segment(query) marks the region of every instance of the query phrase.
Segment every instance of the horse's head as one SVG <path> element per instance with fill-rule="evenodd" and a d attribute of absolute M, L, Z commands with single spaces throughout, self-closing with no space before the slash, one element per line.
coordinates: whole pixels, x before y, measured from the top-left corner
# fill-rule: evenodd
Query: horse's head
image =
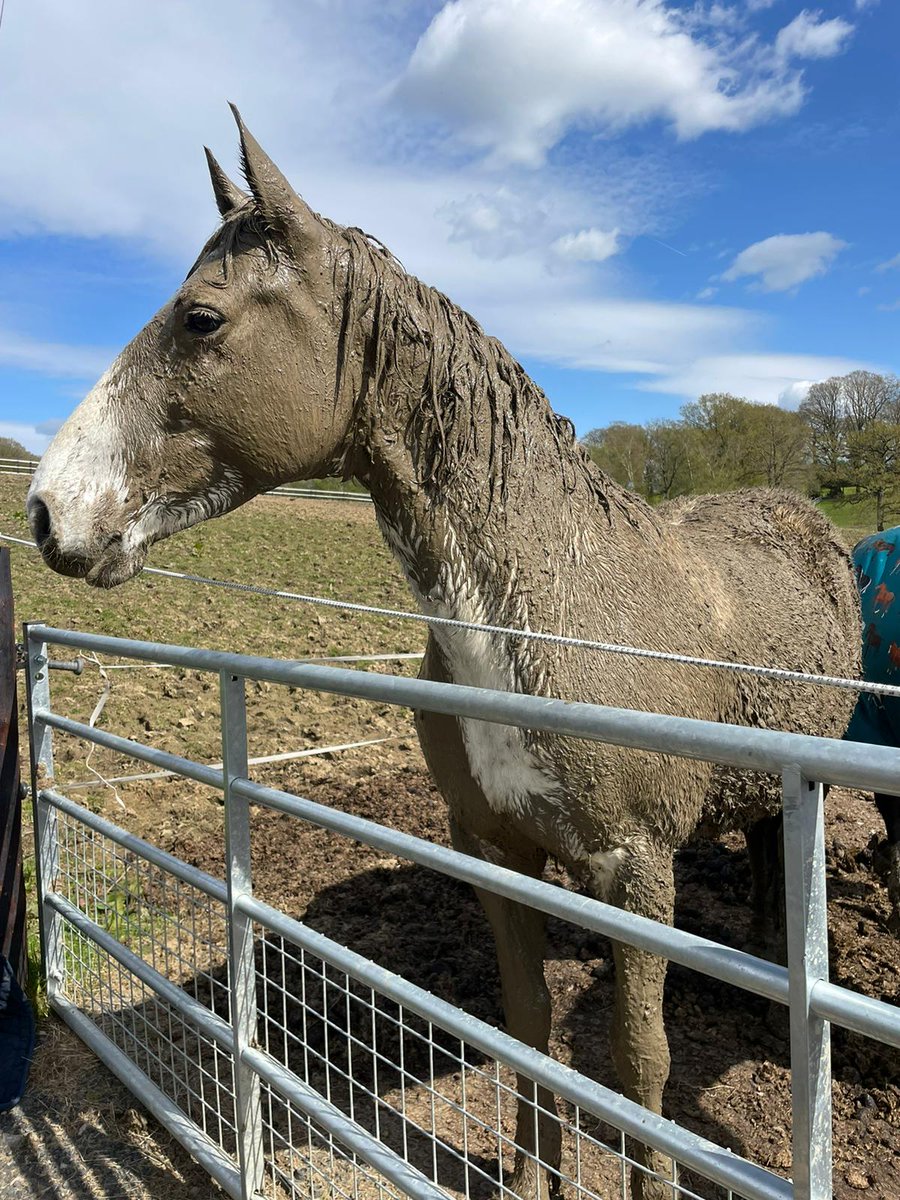
<path fill-rule="evenodd" d="M 351 414 L 352 388 L 341 385 L 342 365 L 357 354 L 341 317 L 342 232 L 313 213 L 247 131 L 236 111 L 249 196 L 230 182 L 207 150 L 215 197 L 223 220 L 177 293 L 124 350 L 59 431 L 39 464 L 27 501 L 29 523 L 47 564 L 58 571 L 106 588 L 124 581 L 140 570 L 152 542 L 223 512 L 280 483 L 327 473 L 339 464 Z"/>

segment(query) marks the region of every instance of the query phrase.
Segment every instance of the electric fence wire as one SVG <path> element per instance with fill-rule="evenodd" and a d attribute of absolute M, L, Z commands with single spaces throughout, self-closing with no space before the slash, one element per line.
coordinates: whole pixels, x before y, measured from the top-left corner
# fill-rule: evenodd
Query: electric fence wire
<path fill-rule="evenodd" d="M 142 573 L 204 586 L 216 587 L 241 593 L 320 606 L 334 609 L 421 623 L 433 628 L 445 628 L 573 648 L 674 663 L 699 668 L 714 669 L 760 677 L 900 698 L 900 685 L 889 684 L 745 663 L 706 658 L 507 626 L 465 621 L 430 614 L 418 613 L 311 595 L 259 585 L 217 579 L 184 572 L 144 566 Z M 1 540 L 37 549 L 31 541 L 0 533 Z"/>

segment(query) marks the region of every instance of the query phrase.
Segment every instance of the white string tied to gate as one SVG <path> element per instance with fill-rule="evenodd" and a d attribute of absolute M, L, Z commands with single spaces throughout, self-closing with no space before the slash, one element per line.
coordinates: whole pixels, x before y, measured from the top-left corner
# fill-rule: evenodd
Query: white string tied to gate
<path fill-rule="evenodd" d="M 89 718 L 88 727 L 94 728 L 111 694 L 111 682 L 104 666 L 100 661 L 96 654 L 84 654 L 85 659 L 93 663 L 97 667 L 104 684 L 104 688 Z M 92 743 L 84 762 L 85 768 L 93 774 L 99 782 L 112 791 L 115 799 L 120 808 L 124 810 L 126 807 L 115 785 L 117 781 L 108 779 L 91 764 L 91 760 L 97 747 L 97 743 Z"/>
<path fill-rule="evenodd" d="M 675 663 L 681 665 L 747 674 L 758 677 L 797 682 L 900 698 L 900 685 L 882 683 L 752 664 L 707 658 L 545 632 L 484 623 L 462 621 L 457 619 L 332 599 L 252 584 L 223 580 L 167 569 L 144 567 L 142 573 L 233 591 L 354 612 L 422 623 L 432 627 L 441 627 L 514 638 L 567 647 Z M 37 549 L 31 542 L 0 533 L 0 539 Z"/>

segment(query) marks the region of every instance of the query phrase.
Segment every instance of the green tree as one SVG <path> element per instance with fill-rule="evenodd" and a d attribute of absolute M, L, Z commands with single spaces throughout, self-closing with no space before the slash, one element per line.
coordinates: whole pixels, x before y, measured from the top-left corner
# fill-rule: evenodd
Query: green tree
<path fill-rule="evenodd" d="M 810 429 L 811 459 L 820 485 L 833 496 L 840 497 L 848 486 L 854 485 L 859 474 L 861 457 L 868 462 L 873 451 L 865 439 L 861 443 L 859 437 L 875 424 L 900 424 L 900 384 L 894 376 L 859 370 L 843 376 L 836 376 L 812 385 L 798 411 Z"/>
<path fill-rule="evenodd" d="M 870 497 L 874 499 L 876 511 L 876 526 L 879 531 L 884 530 L 886 516 L 889 510 L 900 511 L 900 423 L 872 420 L 862 430 L 852 430 L 848 436 L 848 461 L 853 480 L 857 490 L 856 498 Z"/>
<path fill-rule="evenodd" d="M 737 487 L 761 485 L 780 486 L 789 483 L 801 486 L 806 480 L 808 431 L 802 418 L 775 405 L 759 404 L 728 393 L 709 393 L 682 408 L 682 417 L 685 425 L 697 433 L 697 451 L 694 456 L 694 483 L 703 475 L 703 490 L 724 490 Z"/>
<path fill-rule="evenodd" d="M 664 420 L 647 423 L 649 451 L 646 475 L 648 494 L 666 499 L 700 490 L 696 487 L 695 464 L 700 457 L 697 433 L 682 421 Z"/>
<path fill-rule="evenodd" d="M 0 458 L 26 459 L 31 460 L 35 459 L 37 456 L 31 453 L 17 441 L 11 438 L 4 437 L 0 437 Z"/>
<path fill-rule="evenodd" d="M 799 407 L 798 412 L 810 430 L 810 456 L 820 484 L 830 495 L 840 495 L 842 488 L 849 483 L 847 462 L 846 427 L 846 409 L 843 378 L 835 376 L 813 384 Z"/>
<path fill-rule="evenodd" d="M 646 474 L 649 451 L 649 441 L 647 432 L 642 426 L 623 422 L 615 422 L 609 426 L 593 430 L 585 436 L 584 441 L 589 453 L 598 466 L 618 482 L 628 489 L 642 492 L 646 491 Z"/>
<path fill-rule="evenodd" d="M 851 431 L 861 432 L 874 422 L 881 421 L 892 423 L 900 419 L 897 409 L 898 403 L 898 380 L 894 377 L 857 369 L 842 378 L 846 420 Z"/>
<path fill-rule="evenodd" d="M 772 487 L 790 485 L 804 488 L 809 477 L 809 429 L 799 413 L 783 409 L 775 405 L 760 404 L 751 406 L 753 411 L 747 414 L 748 426 L 747 448 L 750 468 L 760 481 Z"/>

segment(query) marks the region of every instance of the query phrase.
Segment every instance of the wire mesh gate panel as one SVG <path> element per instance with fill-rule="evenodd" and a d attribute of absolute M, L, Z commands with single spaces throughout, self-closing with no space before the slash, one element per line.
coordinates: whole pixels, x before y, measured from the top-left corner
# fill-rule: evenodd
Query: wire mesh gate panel
<path fill-rule="evenodd" d="M 821 788 L 809 776 L 897 791 L 896 754 L 833 757 L 842 745 L 752 729 L 737 747 L 723 728 L 669 717 L 639 735 L 649 747 L 760 768 L 783 767 L 790 968 L 785 968 L 248 780 L 243 680 L 258 678 L 471 715 L 634 745 L 636 737 L 605 710 L 415 681 L 104 638 L 37 626 L 28 629 L 29 689 L 43 942 L 50 1003 L 203 1164 L 231 1196 L 299 1200 L 508 1195 L 543 1200 L 542 1173 L 570 1200 L 628 1198 L 636 1141 L 650 1146 L 673 1163 L 659 1188 L 667 1195 L 705 1200 L 820 1200 L 830 1193 L 830 1074 L 827 1019 L 900 1046 L 900 1012 L 826 982 Z M 261 902 L 251 891 L 249 803 L 294 816 L 646 949 L 791 1006 L 794 1129 L 794 1184 L 660 1118 Z M 218 771 L 71 720 L 51 710 L 46 667 L 48 642 L 220 672 L 224 770 Z M 215 879 L 74 804 L 52 788 L 51 732 L 56 728 L 221 788 L 225 801 L 224 881 Z M 532 1117 L 516 1146 L 514 1134 L 520 1101 Z"/>
<path fill-rule="evenodd" d="M 514 1133 L 519 1086 L 514 1067 L 495 1054 L 498 1033 L 259 902 L 251 903 L 255 919 L 256 1055 L 260 1070 L 259 1127 L 264 1163 L 258 1190 L 271 1197 L 400 1197 L 428 1181 L 455 1195 L 477 1197 L 506 1192 L 516 1153 Z M 186 866 L 52 791 L 43 788 L 40 804 L 53 818 L 58 849 L 55 882 L 45 898 L 56 919 L 51 937 L 56 949 L 52 1002 L 77 1008 L 161 1094 L 169 1098 L 207 1140 L 239 1169 L 227 948 L 227 910 L 224 884 L 198 872 L 190 883 Z M 568 1196 L 603 1199 L 628 1193 L 626 1169 L 631 1161 L 624 1134 L 581 1103 L 563 1103 L 560 1115 L 541 1104 L 543 1092 L 535 1082 L 526 1094 L 538 1119 L 558 1125 L 565 1149 L 558 1177 Z M 422 1174 L 396 1183 L 344 1140 L 356 1125 L 371 1158 L 370 1137 Z M 725 1189 L 695 1189 L 698 1180 L 683 1176 L 672 1188 L 672 1196 L 739 1196 Z M 317 1119 L 307 1088 L 324 1103 L 318 1116 L 345 1116 L 342 1128 Z"/>

